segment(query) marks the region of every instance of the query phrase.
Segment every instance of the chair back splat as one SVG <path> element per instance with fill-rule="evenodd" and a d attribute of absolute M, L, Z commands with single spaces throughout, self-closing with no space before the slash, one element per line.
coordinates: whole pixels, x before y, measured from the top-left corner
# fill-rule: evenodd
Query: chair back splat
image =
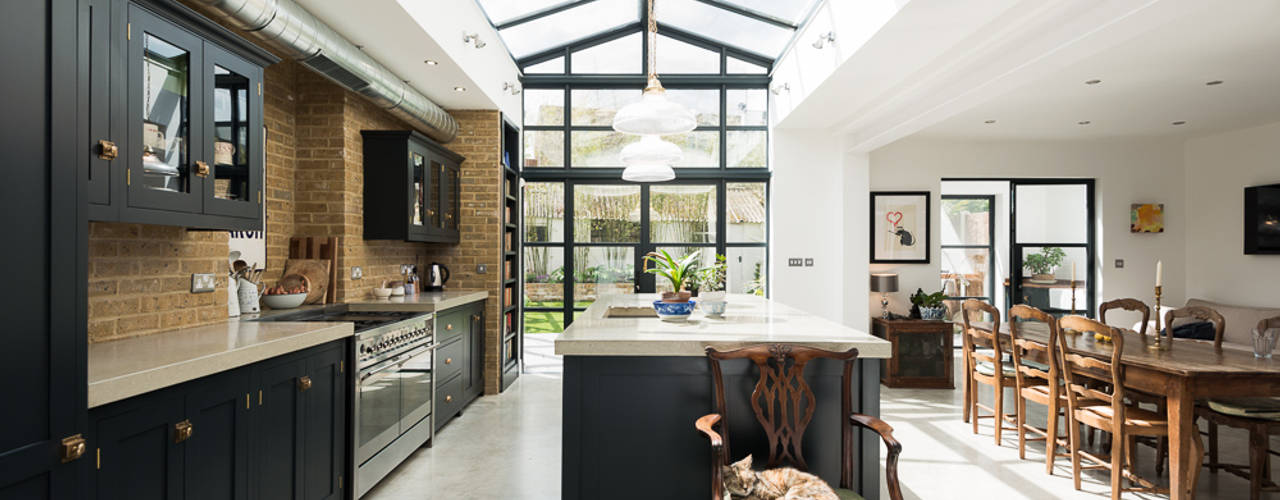
<path fill-rule="evenodd" d="M 769 449 L 767 468 L 788 466 L 807 471 L 802 446 L 804 434 L 815 413 L 816 397 L 803 375 L 807 363 L 814 359 L 831 359 L 843 362 L 841 385 L 841 415 L 850 415 L 853 411 L 851 397 L 853 365 L 858 355 L 856 347 L 840 353 L 801 346 L 782 344 L 768 344 L 727 351 L 719 351 L 711 347 L 706 349 L 713 375 L 716 412 L 727 417 L 721 420 L 724 465 L 729 465 L 731 459 L 725 387 L 720 361 L 749 358 L 759 371 L 759 377 L 750 396 L 750 404 L 756 419 L 765 432 Z M 847 424 L 842 427 L 842 456 L 848 456 L 854 445 L 853 428 Z M 841 469 L 841 487 L 848 488 L 853 482 L 853 465 L 846 460 Z"/>
<path fill-rule="evenodd" d="M 1107 311 L 1114 309 L 1121 309 L 1134 312 L 1139 312 L 1143 315 L 1139 333 L 1144 336 L 1146 335 L 1151 313 L 1150 307 L 1140 300 L 1131 298 L 1122 298 L 1105 302 L 1099 305 L 1099 321 L 1105 324 L 1109 324 L 1106 319 Z M 1160 333 L 1156 332 L 1157 336 Z"/>
<path fill-rule="evenodd" d="M 1171 327 L 1176 319 L 1187 317 L 1209 322 L 1213 324 L 1215 333 L 1213 341 L 1215 348 L 1221 349 L 1225 327 L 1225 319 L 1223 315 L 1217 311 L 1208 307 L 1198 306 L 1189 306 L 1181 308 L 1167 311 L 1164 318 L 1164 326 L 1170 333 L 1172 337 L 1173 328 Z"/>

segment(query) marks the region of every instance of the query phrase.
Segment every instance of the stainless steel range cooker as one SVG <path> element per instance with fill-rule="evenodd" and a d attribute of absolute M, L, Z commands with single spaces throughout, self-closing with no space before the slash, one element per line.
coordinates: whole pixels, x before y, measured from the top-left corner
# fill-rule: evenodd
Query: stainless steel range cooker
<path fill-rule="evenodd" d="M 358 499 L 419 447 L 434 440 L 432 416 L 434 412 L 435 370 L 434 316 L 430 313 L 355 311 L 344 305 L 325 308 L 273 316 L 267 321 L 309 321 L 352 322 L 355 326 L 355 375 L 353 387 L 354 439 L 352 462 L 354 470 L 349 476 L 355 479 L 352 488 Z"/>

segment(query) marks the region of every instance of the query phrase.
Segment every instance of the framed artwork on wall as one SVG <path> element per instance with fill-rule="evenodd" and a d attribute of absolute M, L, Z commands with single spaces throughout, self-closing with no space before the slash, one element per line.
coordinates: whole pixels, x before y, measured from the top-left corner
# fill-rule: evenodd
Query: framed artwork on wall
<path fill-rule="evenodd" d="M 930 262 L 930 192 L 926 191 L 912 192 L 883 191 L 870 193 L 871 214 L 870 255 L 870 263 L 915 263 L 926 264 Z"/>
<path fill-rule="evenodd" d="M 1163 216 L 1164 208 L 1163 204 L 1131 204 L 1131 233 L 1164 233 L 1164 225 Z"/>

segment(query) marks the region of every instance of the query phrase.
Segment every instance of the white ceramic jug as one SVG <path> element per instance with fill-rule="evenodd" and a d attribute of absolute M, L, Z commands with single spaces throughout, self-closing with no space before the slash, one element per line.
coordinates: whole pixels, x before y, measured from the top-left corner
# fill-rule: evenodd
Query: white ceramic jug
<path fill-rule="evenodd" d="M 234 277 L 230 277 L 228 280 L 228 292 L 227 296 L 228 300 L 228 313 L 229 317 L 238 317 L 241 313 L 239 305 L 240 305 L 240 299 L 238 295 L 238 279 Z"/>
<path fill-rule="evenodd" d="M 259 301 L 260 296 L 263 286 L 262 284 L 256 284 L 240 277 L 237 287 L 237 291 L 240 303 L 240 311 L 245 314 L 255 314 L 260 312 Z"/>

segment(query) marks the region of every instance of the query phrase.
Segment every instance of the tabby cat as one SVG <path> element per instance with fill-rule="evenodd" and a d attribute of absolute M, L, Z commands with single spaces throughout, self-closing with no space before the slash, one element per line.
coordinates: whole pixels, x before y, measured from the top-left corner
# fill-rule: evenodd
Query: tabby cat
<path fill-rule="evenodd" d="M 749 456 L 729 466 L 722 466 L 722 473 L 725 489 L 732 499 L 753 500 L 838 500 L 836 493 L 821 479 L 813 475 L 790 468 L 779 468 L 756 472 L 751 469 L 753 457 Z"/>

